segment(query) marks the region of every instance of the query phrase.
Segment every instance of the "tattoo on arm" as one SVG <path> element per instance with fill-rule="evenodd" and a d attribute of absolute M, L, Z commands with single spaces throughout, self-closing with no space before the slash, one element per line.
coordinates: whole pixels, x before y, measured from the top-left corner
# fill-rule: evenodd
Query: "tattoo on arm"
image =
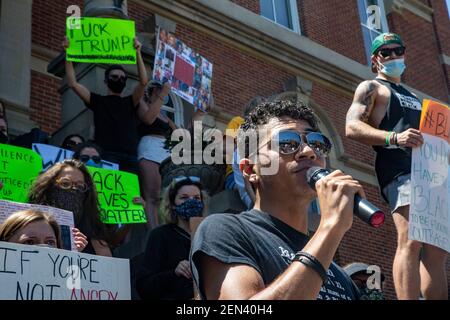
<path fill-rule="evenodd" d="M 347 117 L 347 121 L 357 120 L 368 123 L 366 122 L 369 120 L 370 112 L 372 108 L 374 102 L 375 96 L 375 85 L 370 81 L 365 83 L 360 87 L 357 90 L 355 94 L 355 98 L 348 112 Z"/>

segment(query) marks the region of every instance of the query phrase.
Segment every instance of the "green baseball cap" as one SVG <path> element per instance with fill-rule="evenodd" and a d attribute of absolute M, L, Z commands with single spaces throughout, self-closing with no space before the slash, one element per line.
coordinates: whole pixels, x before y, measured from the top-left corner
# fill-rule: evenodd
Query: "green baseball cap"
<path fill-rule="evenodd" d="M 373 55 L 381 46 L 394 43 L 403 46 L 403 43 L 399 35 L 398 35 L 394 33 L 383 33 L 376 37 L 373 41 L 371 47 L 371 54 Z"/>

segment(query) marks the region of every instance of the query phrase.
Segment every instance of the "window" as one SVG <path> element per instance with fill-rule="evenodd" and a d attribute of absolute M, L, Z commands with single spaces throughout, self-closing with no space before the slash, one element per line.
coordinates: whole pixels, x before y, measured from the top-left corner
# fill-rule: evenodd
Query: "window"
<path fill-rule="evenodd" d="M 383 0 L 357 0 L 363 35 L 364 41 L 365 50 L 367 59 L 367 64 L 370 65 L 371 63 L 371 53 L 370 49 L 373 41 L 379 34 L 383 33 L 388 32 L 388 28 L 384 6 Z"/>
<path fill-rule="evenodd" d="M 298 17 L 298 12 L 296 0 L 260 0 L 260 9 L 261 15 L 295 32 L 300 33 L 300 29 Z"/>

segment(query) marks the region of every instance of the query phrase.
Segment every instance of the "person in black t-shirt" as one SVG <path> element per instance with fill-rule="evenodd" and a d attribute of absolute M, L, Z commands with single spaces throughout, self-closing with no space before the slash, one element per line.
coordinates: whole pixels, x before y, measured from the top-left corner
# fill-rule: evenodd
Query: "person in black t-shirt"
<path fill-rule="evenodd" d="M 162 211 L 168 223 L 154 229 L 150 232 L 141 269 L 137 278 L 137 289 L 141 298 L 146 299 L 170 300 L 177 299 L 192 299 L 194 295 L 192 276 L 188 260 L 191 241 L 190 218 L 195 217 L 201 217 L 206 212 L 205 205 L 207 196 L 198 177 L 186 177 L 182 176 L 174 179 L 165 192 L 162 205 Z"/>
<path fill-rule="evenodd" d="M 240 169 L 256 190 L 256 200 L 252 210 L 237 215 L 229 214 L 216 214 L 208 216 L 198 227 L 192 245 L 190 260 L 193 277 L 201 298 L 206 299 L 343 299 L 349 300 L 358 299 L 356 286 L 340 267 L 333 263 L 332 259 L 344 235 L 352 227 L 354 198 L 356 193 L 365 196 L 361 184 L 338 170 L 319 180 L 316 184 L 317 193 L 307 184 L 306 171 L 313 166 L 325 167 L 325 159 L 331 148 L 331 142 L 318 131 L 317 122 L 311 108 L 298 102 L 286 101 L 262 102 L 247 116 L 238 135 L 238 150 L 242 149 L 244 143 L 248 148 L 253 146 L 245 138 L 251 134 L 250 139 L 257 137 L 258 142 L 256 150 L 245 150 L 245 156 L 241 157 Z M 320 225 L 312 238 L 308 239 L 308 209 L 311 202 L 317 195 L 319 201 L 321 216 Z"/>
<path fill-rule="evenodd" d="M 137 129 L 138 119 L 146 122 L 146 114 L 152 112 L 145 103 L 139 103 L 143 96 L 148 80 L 147 74 L 141 53 L 141 44 L 136 37 L 133 42 L 137 52 L 137 61 L 139 81 L 131 96 L 122 97 L 122 93 L 126 85 L 127 76 L 123 67 L 119 65 L 111 65 L 105 72 L 105 83 L 108 88 L 108 94 L 104 96 L 93 93 L 88 89 L 77 81 L 74 69 L 72 62 L 66 60 L 66 72 L 68 84 L 84 102 L 88 108 L 92 110 L 94 115 L 95 137 L 95 141 L 104 151 L 104 159 L 111 162 L 118 163 L 121 170 L 137 173 L 136 148 L 137 150 L 138 136 Z M 70 45 L 66 36 L 62 46 L 67 49 Z"/>
<path fill-rule="evenodd" d="M 432 245 L 409 239 L 409 213 L 411 197 L 411 172 L 412 148 L 419 148 L 423 143 L 423 138 L 419 129 L 421 110 L 421 101 L 401 84 L 401 76 L 405 69 L 404 57 L 406 48 L 398 34 L 384 33 L 374 39 L 372 46 L 372 71 L 378 75 L 375 79 L 362 82 L 355 91 L 353 102 L 347 113 L 346 126 L 346 137 L 374 147 L 376 154 L 375 169 L 383 198 L 387 201 L 393 214 L 393 220 L 397 230 L 397 248 L 393 264 L 393 275 L 396 292 L 399 299 L 418 300 L 421 292 L 426 299 L 448 299 L 448 289 L 445 267 L 447 255 L 446 251 Z"/>

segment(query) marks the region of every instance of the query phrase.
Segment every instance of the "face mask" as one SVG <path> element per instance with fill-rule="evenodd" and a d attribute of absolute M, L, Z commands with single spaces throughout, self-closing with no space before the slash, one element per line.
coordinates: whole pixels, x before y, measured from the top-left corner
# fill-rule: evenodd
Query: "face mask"
<path fill-rule="evenodd" d="M 400 77 L 403 73 L 406 67 L 405 63 L 403 58 L 399 59 L 397 59 L 389 61 L 388 61 L 383 64 L 379 62 L 380 67 L 378 68 L 382 67 L 380 71 L 382 73 L 390 77 Z"/>
<path fill-rule="evenodd" d="M 360 294 L 361 294 L 359 298 L 361 300 L 385 300 L 385 298 L 382 291 L 376 289 L 372 289 L 364 288 L 365 289 L 360 289 Z"/>
<path fill-rule="evenodd" d="M 9 140 L 8 136 L 6 135 L 2 132 L 0 132 L 0 143 L 5 144 L 7 144 Z"/>
<path fill-rule="evenodd" d="M 49 196 L 49 205 L 53 206 L 57 208 L 62 209 L 73 212 L 76 225 L 80 223 L 83 212 L 83 206 L 85 198 L 85 193 L 78 190 L 66 190 L 55 186 L 51 190 Z"/>
<path fill-rule="evenodd" d="M 179 205 L 175 206 L 174 210 L 177 215 L 186 220 L 187 220 L 192 217 L 197 217 L 202 216 L 202 212 L 204 207 L 203 203 L 199 200 L 195 199 L 190 199 L 186 201 Z"/>
<path fill-rule="evenodd" d="M 100 162 L 96 163 L 93 159 L 89 159 L 85 164 L 85 165 L 98 168 L 102 168 L 102 163 Z"/>
<path fill-rule="evenodd" d="M 107 85 L 110 90 L 118 94 L 122 92 L 126 85 L 126 81 L 108 79 L 107 81 Z"/>

